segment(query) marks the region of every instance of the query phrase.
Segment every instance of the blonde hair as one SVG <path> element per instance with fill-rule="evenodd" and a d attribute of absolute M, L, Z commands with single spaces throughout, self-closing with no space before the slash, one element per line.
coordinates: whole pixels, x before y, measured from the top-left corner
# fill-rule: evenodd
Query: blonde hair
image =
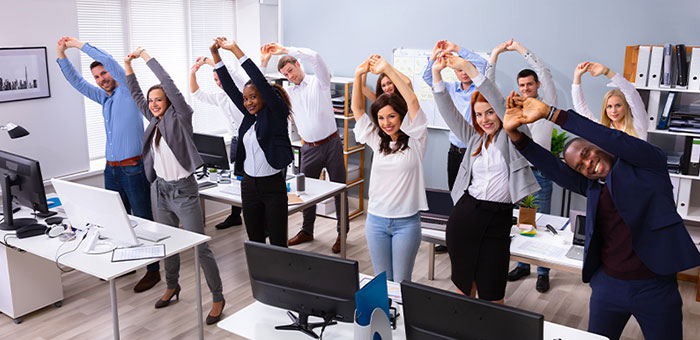
<path fill-rule="evenodd" d="M 624 113 L 623 121 L 624 123 L 624 128 L 620 130 L 630 135 L 638 138 L 638 135 L 634 126 L 633 118 L 629 104 L 626 99 L 623 92 L 618 89 L 614 89 L 607 92 L 603 98 L 603 102 L 601 116 L 601 124 L 605 126 L 617 129 L 613 124 L 612 120 L 608 116 L 606 110 L 607 105 L 608 101 L 611 97 L 615 96 L 619 97 L 622 102 Z"/>

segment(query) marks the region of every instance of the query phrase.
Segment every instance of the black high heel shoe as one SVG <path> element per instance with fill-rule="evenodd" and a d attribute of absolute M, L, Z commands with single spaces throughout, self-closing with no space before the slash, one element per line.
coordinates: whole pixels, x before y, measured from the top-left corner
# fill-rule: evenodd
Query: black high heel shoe
<path fill-rule="evenodd" d="M 206 323 L 207 325 L 211 325 L 216 323 L 219 321 L 220 321 L 222 314 L 223 316 L 223 312 L 225 305 L 225 300 L 222 300 L 222 304 L 221 311 L 218 316 L 213 316 L 210 314 L 207 315 L 206 319 Z"/>
<path fill-rule="evenodd" d="M 174 295 L 179 302 L 179 294 L 182 288 L 178 285 L 172 295 L 166 300 L 158 299 L 158 300 L 155 304 L 155 308 L 163 308 L 169 305 Z"/>

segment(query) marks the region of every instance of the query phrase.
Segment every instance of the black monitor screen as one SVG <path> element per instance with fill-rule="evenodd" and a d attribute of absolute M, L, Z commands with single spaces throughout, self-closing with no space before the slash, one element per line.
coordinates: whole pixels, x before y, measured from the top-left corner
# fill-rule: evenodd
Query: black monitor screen
<path fill-rule="evenodd" d="M 582 246 L 585 244 L 586 232 L 586 217 L 583 215 L 577 215 L 576 217 L 574 233 L 573 244 Z"/>
<path fill-rule="evenodd" d="M 229 162 L 225 144 L 224 138 L 220 136 L 209 135 L 205 134 L 193 133 L 193 140 L 199 154 L 203 161 L 206 168 L 212 168 L 228 170 L 229 168 Z"/>
<path fill-rule="evenodd" d="M 4 222 L 0 225 L 0 229 L 5 230 L 13 230 L 25 224 L 37 223 L 35 219 L 13 219 L 12 214 L 12 197 L 16 198 L 18 202 L 22 205 L 39 212 L 48 213 L 48 207 L 39 162 L 28 158 L 0 150 L 0 186 L 3 198 Z"/>
<path fill-rule="evenodd" d="M 452 198 L 449 191 L 445 190 L 431 189 L 426 189 L 426 195 L 429 209 L 428 212 L 430 214 L 440 216 L 450 216 L 453 206 Z"/>
<path fill-rule="evenodd" d="M 466 340 L 495 340 L 510 339 L 539 340 L 543 339 L 544 316 L 538 314 L 499 304 L 493 303 L 415 283 L 404 281 L 401 286 L 407 340 L 455 339 Z"/>
<path fill-rule="evenodd" d="M 253 295 L 255 299 L 265 304 L 298 312 L 300 317 L 295 322 L 296 326 L 278 326 L 277 329 L 291 329 L 300 330 L 308 334 L 316 325 L 307 324 L 309 315 L 321 317 L 331 316 L 335 320 L 343 322 L 354 322 L 355 294 L 359 288 L 358 261 L 345 259 L 254 242 L 246 241 L 244 245 Z"/>

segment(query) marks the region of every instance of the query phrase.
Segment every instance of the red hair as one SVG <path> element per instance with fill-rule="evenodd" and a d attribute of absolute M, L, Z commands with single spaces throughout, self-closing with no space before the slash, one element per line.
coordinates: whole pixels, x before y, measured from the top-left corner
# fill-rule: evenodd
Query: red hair
<path fill-rule="evenodd" d="M 477 122 L 475 109 L 474 108 L 475 103 L 480 102 L 488 103 L 487 99 L 479 91 L 475 91 L 472 95 L 471 100 L 471 114 L 472 124 L 477 133 L 483 137 L 485 132 Z M 475 152 L 470 156 L 476 156 L 480 154 L 482 146 L 480 143 Z M 494 135 L 488 135 L 486 145 L 487 146 L 492 142 Z"/>

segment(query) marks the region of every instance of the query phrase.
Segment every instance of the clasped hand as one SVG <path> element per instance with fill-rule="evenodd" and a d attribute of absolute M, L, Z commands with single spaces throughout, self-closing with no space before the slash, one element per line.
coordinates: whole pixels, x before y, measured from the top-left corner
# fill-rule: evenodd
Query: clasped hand
<path fill-rule="evenodd" d="M 534 98 L 524 98 L 512 91 L 506 102 L 507 106 L 502 127 L 508 131 L 514 131 L 520 126 L 524 124 L 532 123 L 547 116 L 551 107 Z"/>

